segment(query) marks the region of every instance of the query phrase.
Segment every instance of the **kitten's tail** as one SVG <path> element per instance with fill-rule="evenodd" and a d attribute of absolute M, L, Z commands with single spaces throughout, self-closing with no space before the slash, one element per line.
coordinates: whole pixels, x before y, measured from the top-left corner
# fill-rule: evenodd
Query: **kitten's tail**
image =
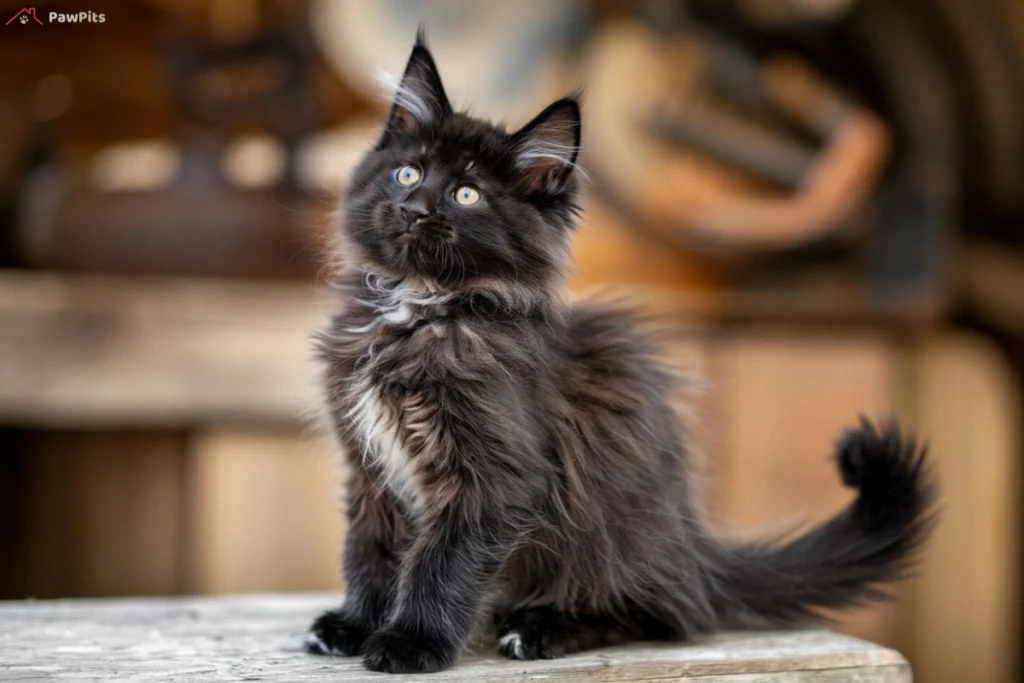
<path fill-rule="evenodd" d="M 712 581 L 717 613 L 725 622 L 753 618 L 775 624 L 793 623 L 818 614 L 819 609 L 844 607 L 887 598 L 878 585 L 904 578 L 914 556 L 929 534 L 934 516 L 936 488 L 925 466 L 925 448 L 919 449 L 913 439 L 903 437 L 895 420 L 879 429 L 862 417 L 860 426 L 846 431 L 837 442 L 835 456 L 844 484 L 859 491 L 857 498 L 836 516 L 799 537 L 781 544 L 766 543 L 723 547 Z"/>

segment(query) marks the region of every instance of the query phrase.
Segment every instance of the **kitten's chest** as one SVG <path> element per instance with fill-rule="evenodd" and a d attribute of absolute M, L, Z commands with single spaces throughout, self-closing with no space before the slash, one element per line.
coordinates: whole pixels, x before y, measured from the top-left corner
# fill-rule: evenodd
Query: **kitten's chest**
<path fill-rule="evenodd" d="M 378 473 L 385 486 L 415 515 L 421 513 L 428 501 L 428 493 L 423 485 L 424 471 L 434 457 L 438 438 L 437 414 L 427 378 L 436 372 L 433 348 L 439 338 L 435 331 L 425 329 L 431 324 L 405 309 L 390 314 L 390 319 L 356 320 L 347 327 L 349 338 L 344 351 L 348 356 L 345 376 L 339 387 L 343 395 L 343 416 L 358 447 L 362 464 Z"/>
<path fill-rule="evenodd" d="M 417 436 L 417 430 L 424 428 L 416 419 L 419 403 L 415 395 L 401 396 L 389 388 L 357 374 L 351 386 L 347 416 L 359 448 L 363 466 L 371 468 L 379 474 L 385 486 L 414 514 L 420 513 L 426 504 L 422 473 L 423 459 L 428 458 Z"/>

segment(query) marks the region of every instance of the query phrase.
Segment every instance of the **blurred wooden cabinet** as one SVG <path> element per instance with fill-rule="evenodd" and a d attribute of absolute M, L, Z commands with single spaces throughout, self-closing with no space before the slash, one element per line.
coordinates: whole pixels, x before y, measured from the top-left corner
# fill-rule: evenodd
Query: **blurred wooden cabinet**
<path fill-rule="evenodd" d="M 189 564 L 190 593 L 226 593 L 256 591 L 328 590 L 341 588 L 339 567 L 342 532 L 339 459 L 332 456 L 323 440 L 294 430 L 236 429 L 205 430 L 193 437 L 186 485 L 191 492 L 189 527 L 194 553 Z"/>

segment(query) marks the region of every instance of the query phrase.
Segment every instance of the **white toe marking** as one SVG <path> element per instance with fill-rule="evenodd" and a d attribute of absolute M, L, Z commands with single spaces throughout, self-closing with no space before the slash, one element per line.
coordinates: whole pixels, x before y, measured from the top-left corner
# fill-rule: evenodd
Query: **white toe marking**
<path fill-rule="evenodd" d="M 513 631 L 501 637 L 499 643 L 501 647 L 512 646 L 513 654 L 516 659 L 524 659 L 524 652 L 522 640 L 519 633 Z"/>
<path fill-rule="evenodd" d="M 316 647 L 323 655 L 328 655 L 332 654 L 327 646 L 323 642 L 321 639 L 314 634 L 308 634 L 305 639 L 305 645 L 308 647 Z"/>

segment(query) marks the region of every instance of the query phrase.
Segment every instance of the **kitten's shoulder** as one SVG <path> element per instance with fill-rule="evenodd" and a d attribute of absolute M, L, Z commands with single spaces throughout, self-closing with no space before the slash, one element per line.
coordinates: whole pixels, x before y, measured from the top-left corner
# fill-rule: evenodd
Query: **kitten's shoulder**
<path fill-rule="evenodd" d="M 637 407 L 673 386 L 680 387 L 692 384 L 692 380 L 684 370 L 669 362 L 669 351 L 676 335 L 667 324 L 628 302 L 595 298 L 574 302 L 569 316 L 565 342 L 566 376 L 562 378 L 567 391 L 580 397 L 600 397 L 604 403 L 612 398 L 625 403 L 619 408 Z"/>
<path fill-rule="evenodd" d="M 642 311 L 639 306 L 626 301 L 594 296 L 573 302 L 568 319 L 567 335 L 571 348 L 632 350 L 641 353 L 649 351 L 662 335 L 663 325 L 649 314 Z"/>

